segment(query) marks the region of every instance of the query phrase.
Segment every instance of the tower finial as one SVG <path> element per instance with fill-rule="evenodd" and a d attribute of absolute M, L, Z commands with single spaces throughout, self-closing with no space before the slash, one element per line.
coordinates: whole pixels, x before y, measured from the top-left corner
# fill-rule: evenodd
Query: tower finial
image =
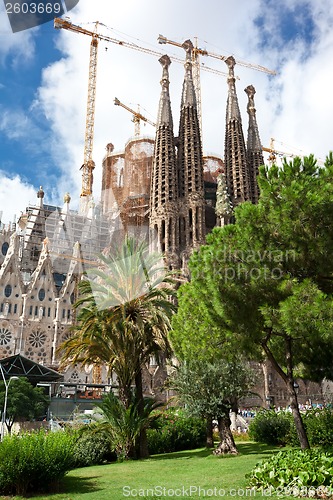
<path fill-rule="evenodd" d="M 254 103 L 254 96 L 256 92 L 256 91 L 253 85 L 248 85 L 244 90 L 246 93 L 248 97 L 248 101 L 247 108 L 249 114 L 255 114 L 256 111 Z"/>
<path fill-rule="evenodd" d="M 157 123 L 157 127 L 162 124 L 169 125 L 172 129 L 173 125 L 171 111 L 170 99 L 169 92 L 169 67 L 171 63 L 171 60 L 168 55 L 163 55 L 159 60 L 160 63 L 163 69 L 162 73 L 162 77 L 160 82 L 162 87 L 159 108 Z"/>

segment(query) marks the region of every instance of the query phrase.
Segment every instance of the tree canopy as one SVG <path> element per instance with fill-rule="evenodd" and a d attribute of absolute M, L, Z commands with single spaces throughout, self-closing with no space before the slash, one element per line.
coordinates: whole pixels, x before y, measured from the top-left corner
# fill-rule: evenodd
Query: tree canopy
<path fill-rule="evenodd" d="M 297 399 L 293 385 L 296 367 L 302 375 L 314 380 L 333 377 L 333 366 L 329 357 L 333 347 L 333 261 L 331 257 L 333 245 L 333 155 L 329 154 L 324 167 L 319 167 L 313 156 L 304 159 L 296 158 L 291 162 L 284 161 L 282 167 L 261 167 L 259 176 L 260 198 L 257 206 L 247 202 L 235 208 L 235 224 L 215 229 L 207 238 L 207 243 L 190 259 L 191 283 L 183 288 L 177 316 L 185 318 L 191 304 L 199 304 L 203 315 L 218 333 L 214 343 L 222 348 L 238 349 L 249 357 L 260 360 L 267 356 L 285 383 L 291 399 L 291 404 L 302 447 L 308 446 L 298 410 Z"/>
<path fill-rule="evenodd" d="M 108 253 L 100 256 L 100 267 L 88 271 L 88 279 L 83 279 L 79 284 L 79 300 L 73 305 L 78 311 L 76 324 L 73 329 L 73 336 L 64 342 L 61 347 L 63 363 L 104 364 L 116 375 L 119 386 L 119 395 L 126 407 L 130 406 L 132 395 L 131 389 L 134 382 L 140 410 L 144 410 L 143 404 L 142 371 L 145 364 L 149 362 L 152 355 L 159 362 L 165 357 L 171 356 L 171 348 L 168 335 L 175 306 L 172 299 L 175 295 L 174 284 L 171 276 L 165 269 L 162 256 L 156 253 L 151 253 L 148 246 L 144 243 L 128 236 L 118 248 L 112 248 Z M 146 452 L 142 451 L 141 456 Z"/>
<path fill-rule="evenodd" d="M 34 387 L 27 379 L 22 377 L 16 380 L 12 380 L 8 389 L 8 393 L 6 415 L 5 423 L 10 434 L 14 422 L 23 419 L 31 421 L 46 415 L 47 408 L 49 404 L 49 400 L 47 396 L 45 396 L 43 389 L 38 387 Z M 0 385 L 0 404 L 3 409 L 5 396 L 5 387 L 3 381 Z"/>

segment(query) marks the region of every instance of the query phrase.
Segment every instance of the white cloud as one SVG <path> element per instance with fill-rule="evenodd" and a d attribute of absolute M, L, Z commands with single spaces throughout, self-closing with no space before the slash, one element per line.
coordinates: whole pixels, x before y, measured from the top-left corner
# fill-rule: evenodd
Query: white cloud
<path fill-rule="evenodd" d="M 12 34 L 10 24 L 4 8 L 3 1 L 0 4 L 0 20 L 1 32 L 0 55 L 0 64 L 4 64 L 6 59 L 10 54 L 11 58 L 11 66 L 15 67 L 24 64 L 29 64 L 34 55 L 35 49 L 34 36 L 38 29 L 32 29 Z"/>
<path fill-rule="evenodd" d="M 25 181 L 17 175 L 10 178 L 4 172 L 0 171 L 0 215 L 2 213 L 0 220 L 7 224 L 10 222 L 15 222 L 20 213 L 25 211 L 26 207 L 31 203 L 36 203 L 36 190 L 32 185 Z"/>
<path fill-rule="evenodd" d="M 269 146 L 270 137 L 276 138 L 276 148 L 283 149 L 285 143 L 297 150 L 323 157 L 333 148 L 330 125 L 333 110 L 331 62 L 333 58 L 333 6 L 325 0 L 281 0 L 278 6 L 269 0 L 242 1 L 209 0 L 204 4 L 198 0 L 193 0 L 191 4 L 174 0 L 141 0 L 127 0 L 120 2 L 80 0 L 78 6 L 70 12 L 72 22 L 93 30 L 95 20 L 113 28 L 113 32 L 100 25 L 99 31 L 119 40 L 128 40 L 180 58 L 184 58 L 184 50 L 170 45 L 158 45 L 157 38 L 160 33 L 179 42 L 197 37 L 199 46 L 213 52 L 258 64 L 279 71 L 275 78 L 253 69 L 236 66 L 236 73 L 241 79 L 236 83 L 245 136 L 247 132 L 246 96 L 243 89 L 252 83 L 257 91 L 255 100 L 259 130 L 263 145 Z M 80 166 L 83 162 L 84 138 L 90 37 L 61 30 L 54 33 L 57 46 L 62 55 L 61 59 L 45 67 L 33 107 L 34 112 L 44 114 L 53 132 L 47 145 L 62 173 L 51 195 L 53 201 L 60 204 L 63 193 L 70 191 L 74 205 L 79 196 L 81 180 Z M 142 113 L 156 121 L 160 89 L 161 68 L 156 58 L 118 45 L 99 42 L 95 124 L 94 158 L 96 165 L 94 176 L 94 192 L 96 199 L 100 196 L 101 166 L 106 144 L 112 142 L 117 150 L 121 150 L 134 131 L 131 114 L 113 104 L 114 96 L 134 109 L 140 104 Z M 201 77 L 203 120 L 203 149 L 224 156 L 225 113 L 227 94 L 227 83 L 224 77 L 202 72 Z M 283 6 L 294 9 L 298 22 L 305 17 L 305 5 L 314 25 L 313 37 L 311 41 L 293 32 L 284 44 L 279 13 Z M 170 70 L 170 88 L 175 132 L 177 136 L 180 101 L 184 71 L 182 64 L 172 63 Z M 201 58 L 205 64 L 223 71 L 228 70 L 224 62 L 209 58 Z M 15 41 L 15 50 L 26 52 L 33 39 L 29 30 L 21 35 L 28 37 L 23 49 Z M 154 129 L 148 125 L 142 129 L 144 134 L 154 136 Z M 266 23 L 261 28 L 253 22 L 261 15 Z M 3 52 L 7 53 L 11 48 L 10 44 Z"/>

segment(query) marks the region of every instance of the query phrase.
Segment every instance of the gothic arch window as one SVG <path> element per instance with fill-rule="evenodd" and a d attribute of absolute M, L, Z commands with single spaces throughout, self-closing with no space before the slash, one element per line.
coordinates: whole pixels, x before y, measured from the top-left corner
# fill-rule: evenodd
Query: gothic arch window
<path fill-rule="evenodd" d="M 4 346 L 8 345 L 11 341 L 12 339 L 12 335 L 10 331 L 8 329 L 4 328 L 0 328 L 0 346 Z"/>
<path fill-rule="evenodd" d="M 38 297 L 40 301 L 43 301 L 45 298 L 45 290 L 42 288 L 41 288 L 38 293 Z"/>
<path fill-rule="evenodd" d="M 31 333 L 28 339 L 29 344 L 33 347 L 38 348 L 42 347 L 45 343 L 46 339 L 46 334 L 42 332 L 38 331 L 35 331 Z"/>
<path fill-rule="evenodd" d="M 8 297 L 6 298 L 10 297 L 10 296 L 12 292 L 12 286 L 9 284 L 7 284 L 4 290 L 4 293 L 5 297 Z"/>
<path fill-rule="evenodd" d="M 1 251 L 3 256 L 5 256 L 7 254 L 9 246 L 8 242 L 4 242 L 2 245 Z"/>

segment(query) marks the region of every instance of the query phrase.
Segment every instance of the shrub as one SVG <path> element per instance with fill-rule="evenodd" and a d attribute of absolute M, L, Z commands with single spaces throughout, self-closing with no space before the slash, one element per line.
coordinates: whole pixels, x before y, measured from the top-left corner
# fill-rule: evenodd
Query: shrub
<path fill-rule="evenodd" d="M 261 410 L 255 417 L 249 426 L 249 437 L 255 441 L 275 445 L 284 445 L 289 441 L 290 437 L 289 437 L 293 423 L 292 416 L 289 412 L 276 412 L 273 410 Z"/>
<path fill-rule="evenodd" d="M 270 490 L 281 493 L 298 496 L 303 491 L 309 493 L 309 488 L 317 488 L 317 495 L 320 489 L 322 493 L 328 493 L 331 489 L 333 485 L 333 455 L 319 449 L 303 450 L 291 450 L 281 451 L 274 455 L 269 459 L 260 463 L 246 476 L 249 481 L 249 485 L 257 489 Z"/>
<path fill-rule="evenodd" d="M 150 454 L 157 454 L 192 449 L 203 446 L 206 439 L 206 425 L 204 420 L 199 418 L 186 416 L 183 412 L 172 410 L 161 412 L 155 424 L 155 428 L 147 430 L 148 448 Z"/>
<path fill-rule="evenodd" d="M 333 446 L 333 411 L 330 409 L 314 409 L 307 412 L 303 417 L 303 419 L 310 445 L 313 446 L 320 446 L 329 447 Z"/>
<path fill-rule="evenodd" d="M 75 435 L 62 432 L 52 433 L 47 434 L 44 430 L 36 433 L 10 436 L 6 436 L 0 446 L 0 492 L 4 494 L 11 494 L 24 495 L 28 493 L 49 489 L 57 489 L 61 480 L 67 472 L 75 467 L 73 454 L 73 450 L 75 439 Z"/>
<path fill-rule="evenodd" d="M 106 461 L 114 461 L 116 458 L 116 454 L 111 449 L 111 444 L 110 437 L 104 432 L 94 432 L 88 428 L 79 430 L 78 438 L 74 448 L 75 467 L 83 467 L 93 465 L 100 464 Z"/>

